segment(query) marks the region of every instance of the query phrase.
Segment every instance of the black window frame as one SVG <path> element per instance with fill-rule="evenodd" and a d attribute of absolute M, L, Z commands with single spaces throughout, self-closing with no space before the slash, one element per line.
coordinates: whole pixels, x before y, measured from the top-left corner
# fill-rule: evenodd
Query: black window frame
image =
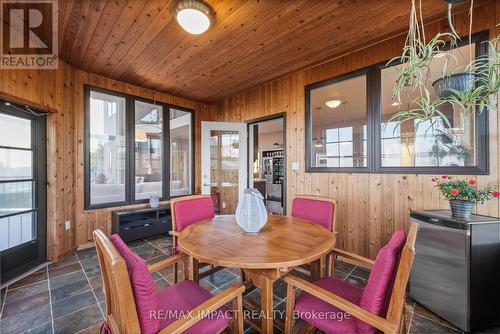
<path fill-rule="evenodd" d="M 84 141 L 83 145 L 84 149 L 84 210 L 90 210 L 108 208 L 139 204 L 148 203 L 150 199 L 136 199 L 135 188 L 135 101 L 157 105 L 162 107 L 162 175 L 162 195 L 159 201 L 166 201 L 179 196 L 170 196 L 170 110 L 175 109 L 190 113 L 191 117 L 191 166 L 192 170 L 190 183 L 190 193 L 182 196 L 190 195 L 194 193 L 194 175 L 195 161 L 194 132 L 195 110 L 157 101 L 138 96 L 128 94 L 90 85 L 84 84 Z M 90 93 L 93 91 L 124 98 L 126 107 L 125 128 L 126 145 L 125 164 L 125 201 L 96 204 L 91 204 L 90 199 L 90 102 Z"/>
<path fill-rule="evenodd" d="M 130 184 L 130 198 L 133 199 L 133 204 L 149 203 L 149 199 L 136 199 L 135 186 L 135 173 L 136 169 L 135 162 L 135 101 L 161 106 L 162 110 L 162 138 L 161 136 L 162 147 L 161 151 L 162 155 L 162 165 L 161 169 L 162 173 L 162 196 L 160 197 L 160 201 L 164 201 L 169 199 L 170 183 L 170 176 L 169 169 L 170 163 L 164 163 L 170 160 L 170 134 L 169 121 L 170 107 L 166 104 L 140 97 L 130 95 L 130 105 L 127 117 L 129 127 L 127 133 L 127 137 L 130 137 L 128 151 L 131 152 L 131 156 L 128 167 L 129 167 L 128 180 Z M 167 121 L 165 116 L 169 116 Z"/>
<path fill-rule="evenodd" d="M 181 197 L 190 195 L 194 194 L 195 190 L 195 117 L 196 113 L 193 109 L 187 108 L 166 103 L 165 105 L 169 108 L 168 121 L 168 129 L 169 133 L 168 140 L 168 177 L 169 181 L 168 186 L 168 197 L 169 199 Z M 170 110 L 174 109 L 190 113 L 191 130 L 190 133 L 191 139 L 190 137 L 191 152 L 190 156 L 191 160 L 191 172 L 190 193 L 176 196 L 171 196 L 170 193 L 170 144 Z"/>
<path fill-rule="evenodd" d="M 36 266 L 45 262 L 47 257 L 47 188 L 48 184 L 47 177 L 47 114 L 43 111 L 33 108 L 39 115 L 26 111 L 21 111 L 27 109 L 25 105 L 0 99 L 0 113 L 24 119 L 31 120 L 31 143 L 30 148 L 25 148 L 6 146 L 1 146 L 1 148 L 27 151 L 31 151 L 32 165 L 32 174 L 31 178 L 0 180 L 1 183 L 32 182 L 32 208 L 24 211 L 0 215 L 0 219 L 28 213 L 35 213 L 35 222 L 34 226 L 36 238 L 30 240 L 0 251 L 0 282 L 3 283 L 14 277 L 19 275 Z M 9 102 L 11 107 L 8 107 L 4 102 Z"/>
<path fill-rule="evenodd" d="M 382 122 L 381 101 L 381 70 L 387 67 L 388 59 L 386 61 L 371 65 L 364 68 L 314 83 L 305 86 L 305 137 L 306 143 L 305 152 L 306 172 L 333 173 L 355 173 L 406 174 L 410 173 L 423 174 L 445 174 L 458 175 L 462 174 L 477 175 L 489 175 L 489 113 L 487 109 L 480 113 L 476 113 L 476 144 L 475 148 L 476 160 L 476 166 L 411 166 L 383 167 L 381 152 L 381 126 Z M 311 165 L 312 143 L 312 128 L 310 104 L 311 90 L 348 79 L 362 74 L 367 73 L 367 147 L 367 167 L 315 167 Z M 489 30 L 472 34 L 470 42 L 475 44 L 476 58 L 488 53 Z M 457 43 L 457 48 L 469 44 L 469 37 L 460 39 Z M 445 49 L 450 49 L 450 43 L 446 43 Z M 394 63 L 390 66 L 395 66 L 400 63 Z"/>
<path fill-rule="evenodd" d="M 310 84 L 305 86 L 305 115 L 306 119 L 305 126 L 306 152 L 305 162 L 306 164 L 305 168 L 306 172 L 320 172 L 327 173 L 331 172 L 342 173 L 368 173 L 373 169 L 372 162 L 370 158 L 373 150 L 370 140 L 373 134 L 373 104 L 371 103 L 371 99 L 373 87 L 373 68 L 370 66 L 361 69 L 342 74 L 338 76 Z M 311 102 L 311 91 L 315 89 L 337 83 L 361 76 L 366 76 L 366 107 L 367 129 L 367 163 L 366 167 L 316 167 L 311 165 L 313 160 L 312 157 L 313 149 L 312 151 L 313 138 Z"/>

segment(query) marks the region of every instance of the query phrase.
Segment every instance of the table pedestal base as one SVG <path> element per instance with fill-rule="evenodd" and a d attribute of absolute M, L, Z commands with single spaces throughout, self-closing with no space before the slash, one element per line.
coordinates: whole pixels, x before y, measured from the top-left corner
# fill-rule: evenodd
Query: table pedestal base
<path fill-rule="evenodd" d="M 273 285 L 275 281 L 290 272 L 294 268 L 281 268 L 279 269 L 244 269 L 245 276 L 255 286 L 261 289 L 260 323 L 261 323 L 260 330 L 262 334 L 269 334 L 273 333 L 274 317 L 273 296 L 274 298 L 273 289 Z M 320 261 L 314 261 L 311 265 L 311 275 L 313 280 L 319 278 L 320 265 Z M 255 322 L 252 322 L 253 325 L 255 326 Z"/>
<path fill-rule="evenodd" d="M 257 287 L 261 289 L 261 310 L 260 314 L 261 326 L 261 333 L 265 334 L 269 334 L 273 333 L 273 323 L 274 319 L 273 314 L 273 283 L 279 278 L 288 273 L 288 270 L 268 269 L 244 269 L 246 277 Z"/>

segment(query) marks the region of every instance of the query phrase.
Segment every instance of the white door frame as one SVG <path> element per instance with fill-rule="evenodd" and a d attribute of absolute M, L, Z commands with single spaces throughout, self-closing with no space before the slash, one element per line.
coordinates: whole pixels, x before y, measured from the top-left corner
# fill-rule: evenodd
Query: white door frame
<path fill-rule="evenodd" d="M 247 186 L 247 182 L 248 178 L 247 173 L 247 159 L 248 157 L 247 152 L 248 148 L 247 133 L 247 123 L 216 122 L 201 121 L 201 126 L 201 194 L 210 194 L 210 133 L 212 130 L 229 131 L 237 131 L 240 133 L 239 140 L 239 196 Z"/>

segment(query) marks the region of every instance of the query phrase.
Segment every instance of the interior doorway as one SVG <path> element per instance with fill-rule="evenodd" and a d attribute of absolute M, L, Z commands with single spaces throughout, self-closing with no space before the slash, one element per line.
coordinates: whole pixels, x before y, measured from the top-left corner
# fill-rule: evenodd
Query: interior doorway
<path fill-rule="evenodd" d="M 286 214 L 286 117 L 284 113 L 274 115 L 257 119 L 248 122 L 249 144 L 249 174 L 249 187 L 258 189 L 263 196 L 268 213 L 278 214 L 281 215 Z"/>

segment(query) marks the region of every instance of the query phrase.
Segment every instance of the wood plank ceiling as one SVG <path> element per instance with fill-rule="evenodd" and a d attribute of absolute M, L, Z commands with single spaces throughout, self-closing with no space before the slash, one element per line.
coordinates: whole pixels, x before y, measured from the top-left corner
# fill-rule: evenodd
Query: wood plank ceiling
<path fill-rule="evenodd" d="M 215 12 L 216 22 L 207 33 L 198 36 L 187 34 L 176 22 L 173 11 L 176 0 L 59 0 L 60 17 L 59 22 L 60 56 L 74 67 L 96 74 L 208 103 L 278 77 L 321 62 L 405 30 L 407 25 L 411 0 L 346 0 L 342 1 L 324 0 L 208 0 Z M 424 0 L 423 5 L 426 21 L 445 16 L 446 6 L 443 0 Z"/>

